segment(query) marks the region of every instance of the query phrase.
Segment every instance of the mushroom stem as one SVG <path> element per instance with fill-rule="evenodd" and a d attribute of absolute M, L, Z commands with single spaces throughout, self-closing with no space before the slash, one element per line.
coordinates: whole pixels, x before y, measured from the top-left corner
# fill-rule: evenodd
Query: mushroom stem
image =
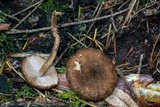
<path fill-rule="evenodd" d="M 52 15 L 51 22 L 51 26 L 52 34 L 54 38 L 54 44 L 50 55 L 46 61 L 40 69 L 38 74 L 39 76 L 43 76 L 45 74 L 52 64 L 55 58 L 56 57 L 60 42 L 60 36 L 58 34 L 57 23 L 57 19 L 60 14 L 61 16 L 61 12 L 53 12 Z"/>

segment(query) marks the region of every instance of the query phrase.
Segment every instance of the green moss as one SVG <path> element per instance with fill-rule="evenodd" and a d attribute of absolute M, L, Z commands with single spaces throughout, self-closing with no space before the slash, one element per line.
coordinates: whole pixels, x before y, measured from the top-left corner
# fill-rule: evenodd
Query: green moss
<path fill-rule="evenodd" d="M 80 100 L 80 98 L 73 92 L 75 91 L 68 91 L 70 92 L 66 92 L 57 94 L 58 97 L 69 101 L 69 103 L 71 106 L 72 107 L 85 107 L 85 103 L 84 105 Z"/>
<path fill-rule="evenodd" d="M 37 94 L 32 91 L 33 90 L 30 86 L 26 85 L 24 85 L 18 92 L 16 95 L 16 97 L 35 97 L 36 95 Z"/>

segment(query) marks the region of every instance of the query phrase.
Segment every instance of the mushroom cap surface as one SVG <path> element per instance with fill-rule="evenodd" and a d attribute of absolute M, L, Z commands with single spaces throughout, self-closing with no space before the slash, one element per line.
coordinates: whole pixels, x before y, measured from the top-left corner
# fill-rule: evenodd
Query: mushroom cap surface
<path fill-rule="evenodd" d="M 23 70 L 22 74 L 24 77 L 27 83 L 35 87 L 36 88 L 44 90 L 47 89 L 51 88 L 56 85 L 57 85 L 58 81 L 58 78 L 56 70 L 54 66 L 51 66 L 48 70 L 43 76 L 39 76 L 38 74 L 39 70 L 46 61 L 47 60 L 37 55 L 31 55 L 33 56 L 29 56 L 24 59 L 22 63 L 22 72 Z"/>
<path fill-rule="evenodd" d="M 117 74 L 115 65 L 113 64 L 112 63 L 108 57 L 100 50 L 98 49 L 86 48 L 84 49 L 78 50 L 76 53 L 71 56 L 67 64 L 66 70 L 66 74 L 68 82 L 69 82 L 70 86 L 79 96 L 83 98 L 83 99 L 96 101 L 103 100 L 113 92 L 117 84 L 118 77 Z"/>

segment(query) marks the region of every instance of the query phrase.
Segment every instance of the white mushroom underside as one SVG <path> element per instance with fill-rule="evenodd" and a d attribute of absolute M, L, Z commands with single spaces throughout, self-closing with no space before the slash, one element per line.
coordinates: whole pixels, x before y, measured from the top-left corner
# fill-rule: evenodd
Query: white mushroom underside
<path fill-rule="evenodd" d="M 53 85 L 56 85 L 58 82 L 58 78 L 57 73 L 54 66 L 51 66 L 46 73 L 42 76 L 38 76 L 38 73 L 43 64 L 44 64 L 46 60 L 43 58 L 39 56 L 29 56 L 31 57 L 27 57 L 23 66 L 23 74 L 24 74 L 26 79 L 32 84 L 37 84 L 35 85 L 42 87 L 40 86 L 44 87 L 43 86 L 45 87 Z"/>

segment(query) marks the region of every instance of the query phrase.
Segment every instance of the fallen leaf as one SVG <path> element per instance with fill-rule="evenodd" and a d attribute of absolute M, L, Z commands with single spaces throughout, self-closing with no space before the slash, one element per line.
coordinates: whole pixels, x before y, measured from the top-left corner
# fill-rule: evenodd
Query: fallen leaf
<path fill-rule="evenodd" d="M 138 107 L 137 103 L 132 99 L 132 97 L 120 89 L 116 88 L 115 89 L 113 92 L 113 96 L 114 94 L 116 96 L 120 99 L 130 107 Z"/>
<path fill-rule="evenodd" d="M 63 74 L 59 73 L 58 76 L 58 80 L 59 78 L 58 83 L 58 88 L 65 89 L 69 89 L 70 87 L 66 77 L 66 74 L 64 72 Z"/>
<path fill-rule="evenodd" d="M 144 96 L 141 96 L 139 99 L 138 103 L 139 102 L 138 106 L 139 104 L 139 107 L 160 107 L 160 104 L 154 103 L 149 103 L 145 101 Z"/>
<path fill-rule="evenodd" d="M 130 107 L 126 105 L 128 104 L 126 104 L 116 96 L 112 94 L 106 98 L 105 101 L 111 105 L 115 107 Z"/>
<path fill-rule="evenodd" d="M 146 102 L 151 102 L 155 103 L 160 104 L 160 92 L 149 89 L 141 88 L 133 88 L 134 91 L 137 96 L 138 100 L 139 99 L 143 96 Z"/>
<path fill-rule="evenodd" d="M 153 89 L 151 90 L 159 91 L 160 93 L 160 81 L 155 82 L 157 83 L 152 83 L 147 86 L 148 89 Z"/>
<path fill-rule="evenodd" d="M 4 23 L 0 23 L 0 31 L 7 30 L 9 29 L 10 25 L 11 24 Z"/>
<path fill-rule="evenodd" d="M 150 84 L 153 82 L 153 78 L 149 75 L 145 74 L 130 74 L 125 76 L 127 82 L 130 87 L 131 85 L 131 88 L 138 87 L 140 88 L 141 87 L 145 88 Z M 124 79 L 123 81 L 120 77 L 118 81 L 117 88 L 118 88 L 124 91 L 125 92 L 129 93 L 128 89 L 125 84 L 124 81 Z"/>

